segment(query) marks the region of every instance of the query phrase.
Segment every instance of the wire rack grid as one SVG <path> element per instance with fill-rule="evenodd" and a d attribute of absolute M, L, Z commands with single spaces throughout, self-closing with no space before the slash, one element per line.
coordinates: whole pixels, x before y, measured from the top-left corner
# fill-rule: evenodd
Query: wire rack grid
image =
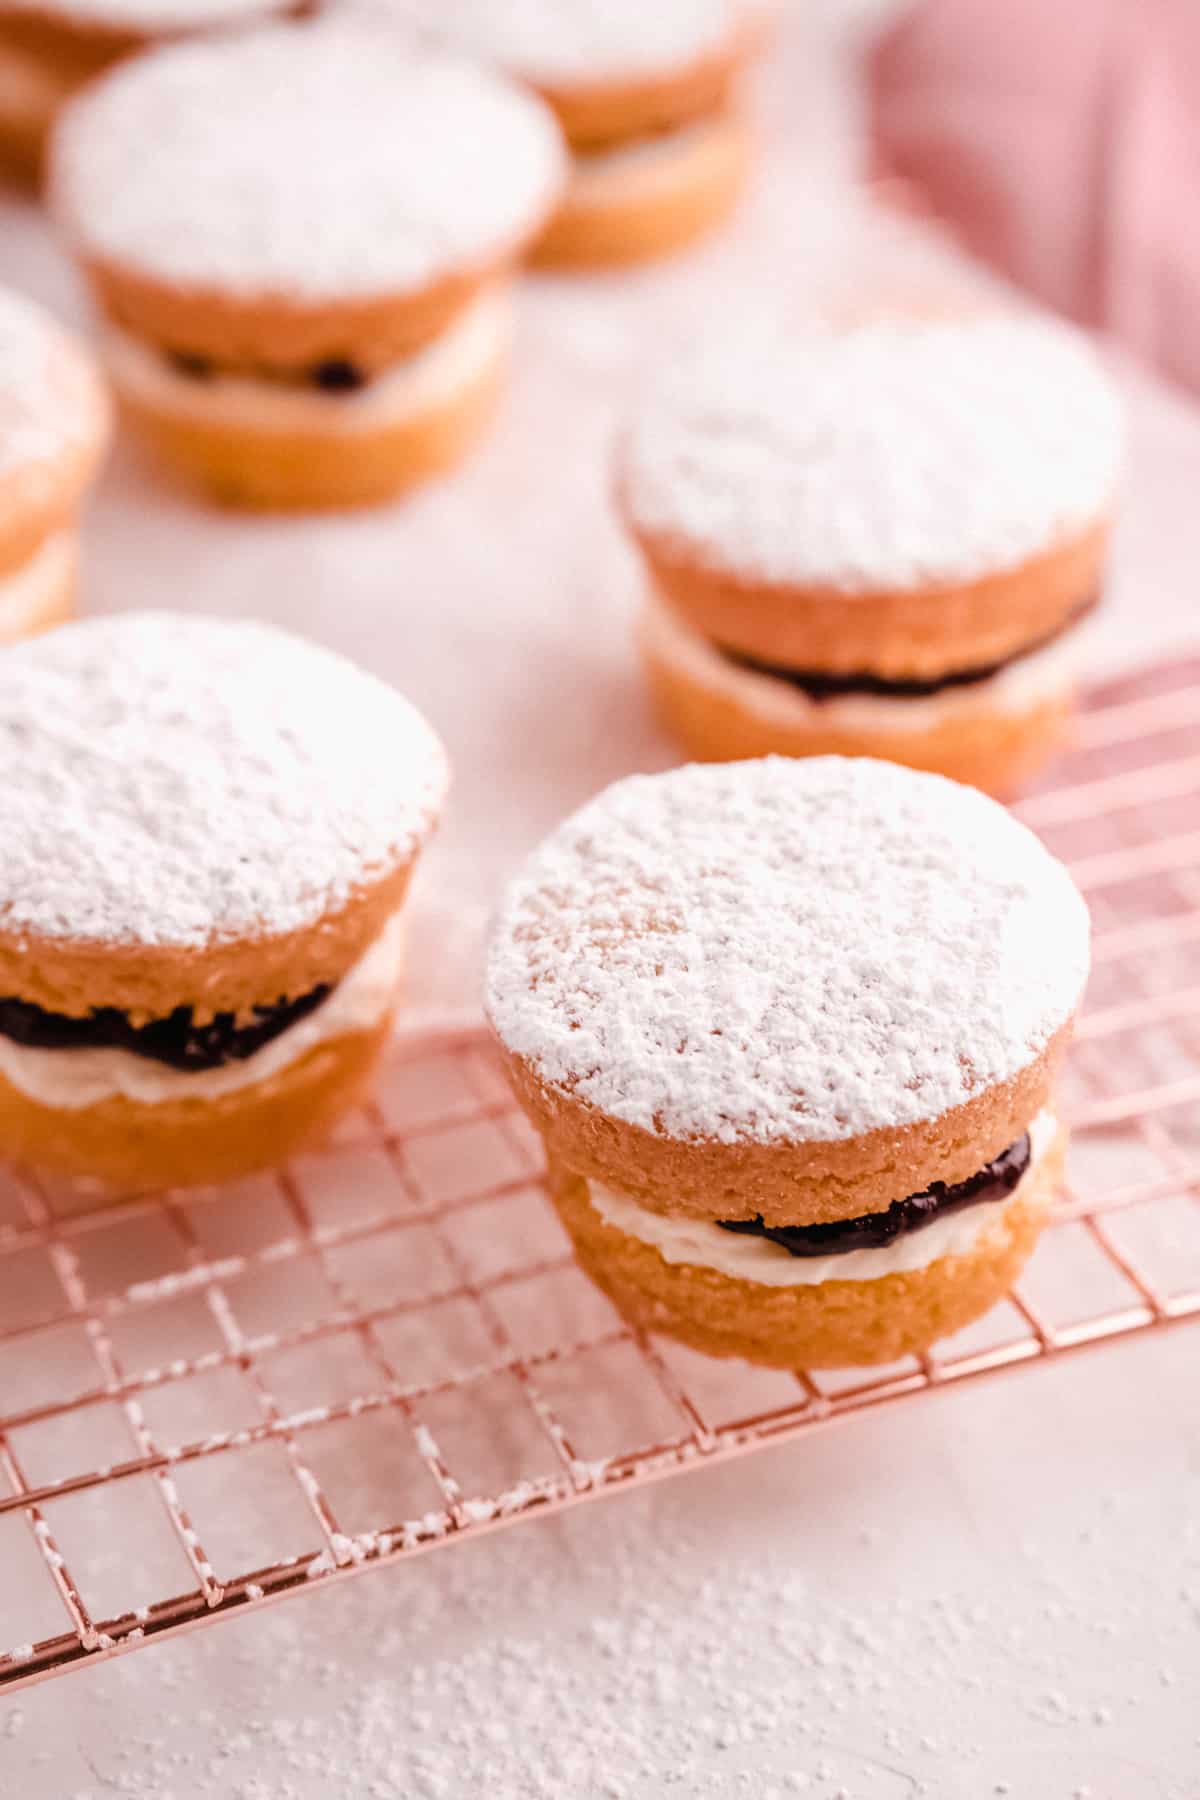
<path fill-rule="evenodd" d="M 1111 685 L 1090 697 L 1075 749 L 1019 811 L 1070 864 L 1094 911 L 1095 971 L 1062 1096 L 1074 1133 L 1066 1192 L 1019 1289 L 978 1324 L 919 1361 L 846 1374 L 786 1374 L 721 1363 L 633 1334 L 578 1272 L 542 1189 L 539 1147 L 511 1101 L 477 1026 L 398 1038 L 373 1103 L 324 1150 L 254 1182 L 108 1203 L 9 1173 L 0 1180 L 0 1645 L 0 1686 L 16 1686 L 296 1591 L 701 1462 L 745 1452 L 884 1402 L 1200 1315 L 1200 656 Z"/>

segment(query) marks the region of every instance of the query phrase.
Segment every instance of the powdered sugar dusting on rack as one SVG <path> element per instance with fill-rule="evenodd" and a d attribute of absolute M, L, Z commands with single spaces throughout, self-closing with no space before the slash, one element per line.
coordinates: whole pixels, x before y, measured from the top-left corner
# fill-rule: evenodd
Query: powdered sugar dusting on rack
<path fill-rule="evenodd" d="M 1028 1065 L 1075 1010 L 1088 972 L 1087 909 L 1064 868 L 1003 807 L 944 779 L 868 760 L 822 759 L 701 766 L 620 781 L 566 822 L 533 856 L 509 892 L 493 938 L 487 1005 L 497 1034 L 547 1084 L 656 1135 L 735 1142 L 831 1141 L 936 1117 Z"/>
<path fill-rule="evenodd" d="M 307 926 L 413 854 L 432 826 L 448 780 L 442 747 L 419 713 L 391 689 L 342 658 L 261 624 L 145 613 L 79 624 L 4 652 L 0 687 L 0 927 L 58 938 L 194 946 L 238 934 L 269 935 Z"/>
<path fill-rule="evenodd" d="M 610 0 L 599 6 L 592 0 L 359 0 L 377 14 L 391 18 L 456 51 L 484 58 L 523 78 L 548 85 L 585 85 L 672 73 L 701 56 L 718 52 L 734 40 L 741 10 L 729 0 Z"/>
<path fill-rule="evenodd" d="M 671 368 L 637 420 L 625 448 L 622 485 L 634 525 L 702 564 L 753 581 L 833 587 L 846 594 L 966 581 L 1015 566 L 1103 520 L 1112 503 L 1121 461 L 1121 417 L 1116 394 L 1087 342 L 1065 325 L 1032 316 L 993 314 L 967 318 L 877 319 L 848 330 L 788 332 L 776 326 L 729 333 Z"/>
<path fill-rule="evenodd" d="M 84 412 L 78 390 L 79 374 L 73 349 L 47 318 L 22 299 L 0 289 L 0 474 L 58 457 L 84 430 Z"/>
<path fill-rule="evenodd" d="M 166 48 L 119 69 L 71 106 L 57 138 L 51 189 L 60 219 L 88 253 L 167 282 L 200 284 L 231 293 L 309 301 L 416 291 L 448 274 L 518 251 L 554 205 L 563 176 L 564 154 L 555 122 L 541 103 L 480 68 L 416 53 L 397 36 L 338 23 L 272 25 L 250 34 Z"/>

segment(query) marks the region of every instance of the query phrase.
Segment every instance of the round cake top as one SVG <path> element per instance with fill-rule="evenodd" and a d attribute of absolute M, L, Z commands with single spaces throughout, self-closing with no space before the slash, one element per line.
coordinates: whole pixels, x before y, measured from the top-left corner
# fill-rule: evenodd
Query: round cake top
<path fill-rule="evenodd" d="M 1101 521 L 1113 503 L 1121 452 L 1120 407 L 1112 386 L 1086 339 L 1058 322 L 1030 315 L 872 319 L 845 330 L 788 334 L 771 328 L 732 333 L 669 370 L 626 438 L 620 481 L 629 520 L 639 533 L 692 564 L 745 581 L 782 587 L 831 588 L 848 595 L 962 583 L 1014 568 Z"/>
<path fill-rule="evenodd" d="M 0 17 L 6 12 L 65 20 L 80 28 L 140 36 L 186 33 L 254 20 L 290 10 L 293 0 L 0 0 Z"/>
<path fill-rule="evenodd" d="M 197 948 L 230 939 L 272 937 L 312 925 L 410 858 L 433 826 L 448 780 L 442 747 L 423 717 L 395 691 L 341 657 L 262 624 L 148 612 L 69 625 L 0 654 L 0 930 L 55 940 Z"/>
<path fill-rule="evenodd" d="M 80 455 L 94 455 L 107 425 L 107 405 L 99 378 L 79 345 L 49 317 L 21 297 L 0 288 L 0 496 L 5 487 L 19 482 L 21 494 L 34 504 L 41 497 L 30 490 L 57 486 L 65 465 L 73 465 Z"/>
<path fill-rule="evenodd" d="M 168 46 L 118 66 L 69 105 L 54 138 L 51 202 L 85 256 L 159 283 L 246 298 L 272 297 L 301 304 L 414 294 L 451 275 L 489 265 L 520 250 L 554 205 L 563 179 L 565 155 L 556 123 L 542 103 L 483 68 L 415 52 L 396 35 L 321 23 L 269 25 L 258 31 Z"/>
<path fill-rule="evenodd" d="M 381 11 L 449 49 L 483 59 L 536 86 L 552 89 L 613 83 L 672 74 L 702 57 L 720 53 L 736 36 L 742 10 L 734 0 L 598 0 L 362 0 L 375 11 Z"/>
<path fill-rule="evenodd" d="M 1004 808 L 970 788 L 879 761 L 828 757 L 694 766 L 617 782 L 564 823 L 535 852 L 507 893 L 489 952 L 488 1011 L 500 1041 L 552 1089 L 659 1137 L 737 1143 L 830 1142 L 933 1119 L 1029 1066 L 1078 1006 L 1088 967 L 1088 912 L 1067 871 Z"/>

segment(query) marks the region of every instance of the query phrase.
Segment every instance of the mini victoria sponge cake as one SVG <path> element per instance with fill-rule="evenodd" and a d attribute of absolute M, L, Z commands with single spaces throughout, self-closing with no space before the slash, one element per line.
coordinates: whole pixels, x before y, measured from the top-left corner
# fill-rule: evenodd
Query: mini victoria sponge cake
<path fill-rule="evenodd" d="M 220 1180 L 276 1163 L 321 1134 L 361 1093 L 390 1026 L 400 966 L 399 912 L 416 859 L 437 818 L 448 776 L 442 748 L 424 720 L 399 694 L 340 657 L 262 625 L 156 613 L 76 623 L 0 653 L 0 1092 L 0 1153 L 34 1167 L 122 1191 Z"/>
<path fill-rule="evenodd" d="M 484 69 L 428 54 L 357 22 L 284 24 L 155 50 L 105 75 L 66 109 L 54 134 L 48 183 L 52 208 L 83 265 L 104 316 L 107 361 L 124 411 L 165 456 L 228 502 L 310 508 L 380 501 L 457 461 L 489 416 L 508 361 L 510 272 L 558 202 L 566 157 L 553 116 L 539 101 Z"/>
<path fill-rule="evenodd" d="M 0 289 L 0 643 L 32 634 L 59 622 L 73 610 L 77 548 L 76 518 L 109 441 L 110 411 L 106 389 L 81 344 L 25 299 Z"/>
<path fill-rule="evenodd" d="M 1087 909 L 1065 869 L 1009 813 L 974 789 L 873 759 L 822 758 L 692 766 L 614 784 L 553 833 L 516 877 L 499 916 L 490 952 L 487 1008 L 517 1096 L 546 1143 L 553 1197 L 584 1268 L 631 1322 L 711 1352 L 786 1368 L 882 1362 L 920 1350 L 983 1312 L 1006 1291 L 1033 1247 L 1054 1191 L 1063 1147 L 1052 1091 L 1089 966 Z"/>
<path fill-rule="evenodd" d="M 288 0 L 0 0 L 0 165 L 17 177 L 37 177 L 54 116 L 77 89 L 117 60 L 153 44 L 189 34 L 244 24 L 291 8 Z"/>
<path fill-rule="evenodd" d="M 736 88 L 756 35 L 739 0 L 479 0 L 358 0 L 410 26 L 431 40 L 496 66 L 539 93 L 557 114 L 571 149 L 570 180 L 558 209 L 537 243 L 535 257 L 541 263 L 578 266 L 625 263 L 674 251 L 708 231 L 730 212 L 742 187 L 750 156 L 749 133 L 739 113 Z"/>
<path fill-rule="evenodd" d="M 693 756 L 708 760 L 776 753 L 871 755 L 928 768 L 1005 795 L 1030 776 L 1059 742 L 1071 718 L 1081 621 L 1099 598 L 1120 464 L 1122 418 L 1113 387 L 1084 338 L 1043 316 L 992 312 L 961 316 L 870 317 L 836 330 L 748 329 L 681 359 L 661 380 L 623 440 L 618 476 L 619 505 L 646 566 L 649 590 L 640 641 L 660 714 Z"/>

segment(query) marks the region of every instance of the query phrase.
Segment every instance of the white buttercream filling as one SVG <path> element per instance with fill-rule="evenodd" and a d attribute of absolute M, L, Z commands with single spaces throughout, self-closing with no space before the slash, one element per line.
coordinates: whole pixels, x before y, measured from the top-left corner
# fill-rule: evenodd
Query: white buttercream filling
<path fill-rule="evenodd" d="M 118 1096 L 149 1105 L 180 1099 L 216 1098 L 274 1077 L 323 1042 L 377 1025 L 393 1003 L 401 967 L 403 940 L 401 915 L 397 913 L 323 1003 L 246 1059 L 210 1070 L 185 1072 L 116 1048 L 45 1049 L 21 1045 L 0 1034 L 0 1074 L 28 1097 L 44 1105 L 75 1111 Z"/>
<path fill-rule="evenodd" d="M 658 1250 L 665 1262 L 710 1268 L 726 1276 L 771 1287 L 811 1286 L 831 1280 L 864 1281 L 921 1269 L 945 1257 L 964 1254 L 980 1244 L 1018 1200 L 1059 1130 L 1053 1111 L 1043 1110 L 1030 1126 L 1031 1152 L 1029 1165 L 1016 1188 L 999 1200 L 969 1205 L 901 1235 L 887 1247 L 861 1249 L 823 1257 L 797 1257 L 770 1240 L 733 1233 L 705 1220 L 652 1213 L 631 1197 L 593 1181 L 587 1183 L 590 1201 L 605 1223 Z"/>
<path fill-rule="evenodd" d="M 73 573 L 76 551 L 75 533 L 64 528 L 44 540 L 30 558 L 6 575 L 0 576 L 0 639 L 17 637 L 41 622 L 47 608 L 56 604 Z"/>
<path fill-rule="evenodd" d="M 1080 666 L 1083 625 L 1069 628 L 1044 648 L 1020 656 L 993 675 L 967 685 L 952 686 L 925 697 L 846 694 L 817 699 L 785 679 L 742 665 L 688 626 L 657 594 L 649 593 L 640 626 L 644 648 L 658 660 L 672 664 L 692 682 L 782 728 L 816 725 L 823 721 L 850 727 L 922 730 L 947 719 L 976 713 L 982 707 L 991 712 L 1018 714 L 1031 710 L 1042 701 L 1066 693 L 1074 686 Z"/>
<path fill-rule="evenodd" d="M 628 191 L 629 186 L 670 185 L 689 168 L 691 157 L 721 144 L 728 130 L 728 121 L 721 117 L 697 120 L 671 131 L 616 144 L 603 150 L 571 155 L 571 200 L 599 200 Z"/>
<path fill-rule="evenodd" d="M 105 354 L 115 386 L 136 403 L 200 423 L 242 426 L 263 431 L 320 433 L 329 436 L 351 436 L 401 422 L 455 396 L 489 368 L 506 350 L 511 330 L 511 306 L 507 288 L 491 287 L 480 293 L 437 338 L 354 391 L 330 392 L 309 384 L 296 385 L 217 370 L 205 377 L 192 377 L 173 368 L 162 353 L 144 341 L 110 324 L 105 333 Z"/>

